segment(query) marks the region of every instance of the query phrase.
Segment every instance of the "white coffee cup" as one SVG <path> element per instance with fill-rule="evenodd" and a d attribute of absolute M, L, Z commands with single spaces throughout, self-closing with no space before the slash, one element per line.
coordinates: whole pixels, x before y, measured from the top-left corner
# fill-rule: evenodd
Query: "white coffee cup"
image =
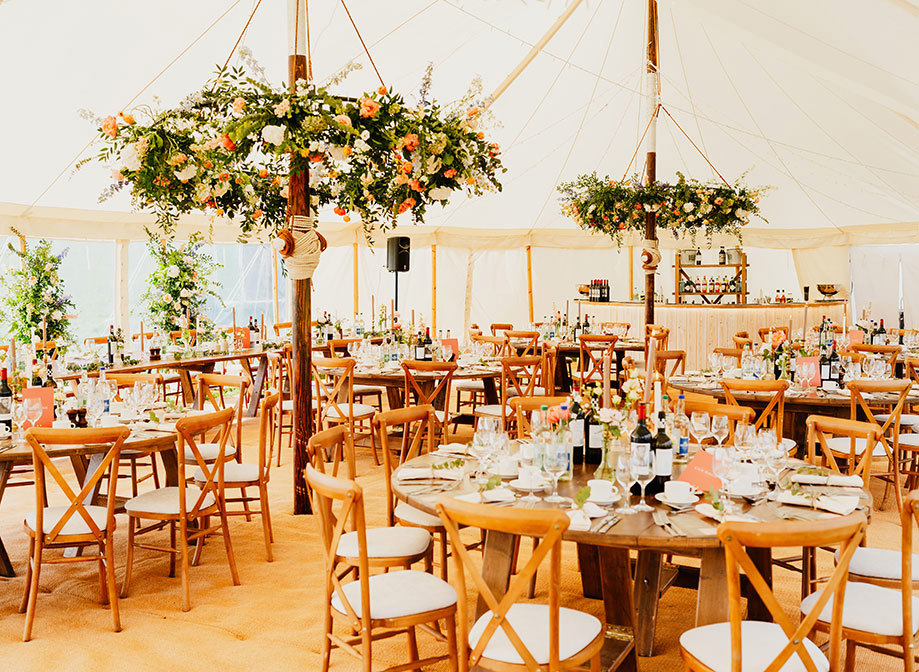
<path fill-rule="evenodd" d="M 591 490 L 590 499 L 598 501 L 608 501 L 612 499 L 613 495 L 613 482 L 603 479 L 590 479 L 587 484 Z"/>
<path fill-rule="evenodd" d="M 534 488 L 539 482 L 539 468 L 532 465 L 522 465 L 519 471 L 518 477 L 518 481 L 521 487 L 526 488 Z"/>
<path fill-rule="evenodd" d="M 517 461 L 512 457 L 507 457 L 507 456 L 500 459 L 498 467 L 499 473 L 503 476 L 517 475 Z"/>
<path fill-rule="evenodd" d="M 69 429 L 74 427 L 73 423 L 66 419 L 58 419 L 53 421 L 52 428 L 57 429 Z"/>
<path fill-rule="evenodd" d="M 665 483 L 664 490 L 664 494 L 667 499 L 673 502 L 687 502 L 691 501 L 693 497 L 692 486 L 688 482 L 675 480 L 670 480 Z"/>
<path fill-rule="evenodd" d="M 747 475 L 745 475 L 733 481 L 731 488 L 731 494 L 738 496 L 750 496 L 756 494 L 757 490 L 753 478 Z"/>

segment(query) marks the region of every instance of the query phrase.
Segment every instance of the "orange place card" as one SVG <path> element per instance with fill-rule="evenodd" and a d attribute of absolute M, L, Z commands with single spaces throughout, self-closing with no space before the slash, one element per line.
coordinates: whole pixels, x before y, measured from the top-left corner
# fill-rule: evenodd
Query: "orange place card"
<path fill-rule="evenodd" d="M 446 349 L 450 349 L 453 353 L 455 359 L 459 356 L 460 350 L 458 342 L 458 339 L 454 338 L 449 339 L 441 339 L 441 343 L 442 347 Z"/>
<path fill-rule="evenodd" d="M 812 356 L 810 357 L 797 357 L 795 361 L 796 370 L 795 371 L 795 382 L 799 384 L 803 387 L 810 387 L 815 388 L 820 387 L 821 383 L 818 357 Z M 805 378 L 802 374 L 802 365 L 809 365 L 807 370 L 808 376 Z"/>
<path fill-rule="evenodd" d="M 863 344 L 864 340 L 865 332 L 860 329 L 852 329 L 848 331 L 849 342 L 849 346 L 859 344 Z"/>
<path fill-rule="evenodd" d="M 30 387 L 23 389 L 22 395 L 24 404 L 30 399 L 39 399 L 42 407 L 42 413 L 39 419 L 35 422 L 35 426 L 42 427 L 51 427 L 54 419 L 54 389 L 49 387 Z"/>
<path fill-rule="evenodd" d="M 713 455 L 704 450 L 700 449 L 689 461 L 686 467 L 677 480 L 684 481 L 689 483 L 694 486 L 701 492 L 708 492 L 710 489 L 721 490 L 721 481 L 713 472 Z"/>

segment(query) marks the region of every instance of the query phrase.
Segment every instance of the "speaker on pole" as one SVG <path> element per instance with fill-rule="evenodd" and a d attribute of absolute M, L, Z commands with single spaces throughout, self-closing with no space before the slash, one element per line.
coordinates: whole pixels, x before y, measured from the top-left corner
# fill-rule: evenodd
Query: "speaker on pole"
<path fill-rule="evenodd" d="M 387 239 L 387 260 L 386 267 L 388 271 L 395 272 L 405 272 L 409 271 L 410 265 L 410 238 L 405 236 L 392 237 Z"/>

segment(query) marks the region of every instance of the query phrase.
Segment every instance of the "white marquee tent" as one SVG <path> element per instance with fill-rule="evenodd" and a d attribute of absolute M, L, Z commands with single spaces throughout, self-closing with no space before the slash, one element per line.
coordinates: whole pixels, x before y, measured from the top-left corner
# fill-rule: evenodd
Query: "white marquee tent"
<path fill-rule="evenodd" d="M 766 221 L 753 221 L 743 237 L 751 259 L 752 294 L 828 281 L 854 287 L 856 301 L 892 318 L 897 308 L 897 287 L 919 277 L 919 73 L 919 3 L 912 0 L 843 1 L 659 0 L 661 99 L 686 135 L 667 117 L 658 125 L 658 177 L 671 180 L 677 170 L 707 180 L 715 175 L 687 134 L 726 179 L 773 187 L 761 204 Z M 558 211 L 556 184 L 588 170 L 623 177 L 646 123 L 641 97 L 646 4 L 645 0 L 399 0 L 351 0 L 348 5 L 387 84 L 412 97 L 429 61 L 434 64 L 433 96 L 442 101 L 457 99 L 480 74 L 484 96 L 502 88 L 491 108 L 507 168 L 503 193 L 470 200 L 458 198 L 442 211 L 432 209 L 425 226 L 404 229 L 413 239 L 412 265 L 400 299 L 425 314 L 431 307 L 431 244 L 437 244 L 438 324 L 459 329 L 470 318 L 527 320 L 525 247 L 531 245 L 536 313 L 541 315 L 573 294 L 575 284 L 597 276 L 611 278 L 616 298 L 629 297 L 627 257 L 605 239 L 582 233 Z M 136 280 L 142 252 L 144 214 L 132 213 L 126 195 L 96 202 L 109 181 L 107 169 L 90 164 L 73 174 L 73 161 L 89 154 L 93 127 L 78 114 L 84 108 L 101 115 L 155 100 L 170 106 L 195 89 L 225 60 L 256 3 L 259 7 L 242 41 L 276 84 L 286 76 L 286 0 L 164 0 L 153 5 L 102 0 L 4 0 L 0 2 L 0 53 L 5 104 L 0 112 L 0 237 L 13 226 L 26 235 L 114 242 L 103 266 L 117 277 L 116 318 L 128 323 L 131 300 L 125 285 Z M 393 282 L 383 268 L 384 255 L 366 246 L 360 230 L 322 212 L 322 227 L 332 244 L 317 272 L 314 306 L 345 316 L 353 311 L 353 264 L 357 260 L 359 311 L 369 313 L 371 297 L 388 304 Z M 339 1 L 310 1 L 313 70 L 320 81 L 353 59 L 365 66 L 342 85 L 349 92 L 375 87 L 375 78 Z M 232 226 L 200 216 L 187 218 L 182 230 L 205 229 L 217 243 L 235 240 Z M 271 256 L 264 247 L 248 271 L 267 274 Z M 919 320 L 919 301 L 906 296 L 907 319 Z M 667 252 L 660 282 L 665 289 L 673 283 Z"/>

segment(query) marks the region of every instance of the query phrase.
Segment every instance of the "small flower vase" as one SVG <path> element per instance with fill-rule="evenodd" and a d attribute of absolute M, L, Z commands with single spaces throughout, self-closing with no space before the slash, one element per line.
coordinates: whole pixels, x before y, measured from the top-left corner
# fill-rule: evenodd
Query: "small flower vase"
<path fill-rule="evenodd" d="M 602 445 L 602 455 L 600 463 L 594 473 L 594 478 L 599 479 L 613 481 L 615 472 L 614 466 L 612 462 L 613 450 L 612 439 L 604 431 Z"/>

